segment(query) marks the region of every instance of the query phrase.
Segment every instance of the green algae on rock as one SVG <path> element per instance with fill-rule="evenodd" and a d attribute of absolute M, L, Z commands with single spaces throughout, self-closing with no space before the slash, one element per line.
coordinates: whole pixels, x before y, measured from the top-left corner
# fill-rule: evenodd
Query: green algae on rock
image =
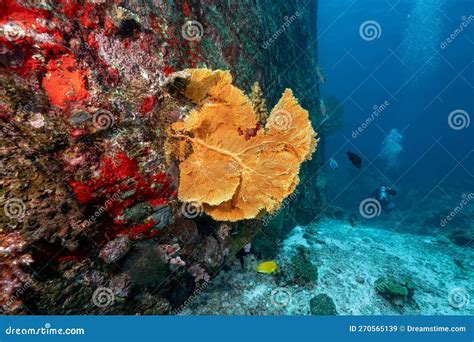
<path fill-rule="evenodd" d="M 294 282 L 303 284 L 311 282 L 316 282 L 318 278 L 318 270 L 316 266 L 312 263 L 309 255 L 310 251 L 307 247 L 301 246 L 296 247 L 297 253 L 292 257 L 291 261 L 291 265 L 293 277 Z"/>
<path fill-rule="evenodd" d="M 336 308 L 336 307 L 332 298 L 325 294 L 319 294 L 311 299 L 310 302 L 310 310 L 312 315 L 336 315 L 338 314 Z"/>
<path fill-rule="evenodd" d="M 398 306 L 402 306 L 405 302 L 413 297 L 416 287 L 415 283 L 409 278 L 405 277 L 400 280 L 390 277 L 381 277 L 375 281 L 374 286 L 375 290 L 383 297 L 388 300 L 393 304 Z"/>

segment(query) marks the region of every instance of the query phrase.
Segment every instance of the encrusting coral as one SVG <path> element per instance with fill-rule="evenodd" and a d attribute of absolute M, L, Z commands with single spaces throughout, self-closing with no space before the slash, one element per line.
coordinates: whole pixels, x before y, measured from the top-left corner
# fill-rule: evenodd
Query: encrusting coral
<path fill-rule="evenodd" d="M 264 125 L 266 122 L 268 114 L 267 110 L 266 101 L 263 97 L 263 95 L 262 91 L 258 82 L 255 82 L 252 87 L 251 90 L 250 99 L 252 103 L 257 116 L 258 122 Z"/>
<path fill-rule="evenodd" d="M 204 281 L 210 281 L 252 238 L 261 223 L 255 219 L 234 224 L 183 215 L 177 196 L 180 169 L 177 160 L 187 162 L 188 157 L 201 158 L 196 144 L 183 137 L 169 138 L 172 123 L 186 120 L 190 110 L 210 102 L 229 103 L 228 95 L 209 97 L 221 76 L 201 73 L 204 82 L 209 82 L 199 100 L 189 101 L 183 95 L 188 76 L 176 71 L 205 65 L 230 69 L 247 91 L 255 80 L 263 85 L 278 77 L 297 56 L 296 51 L 284 51 L 290 41 L 283 37 L 265 52 L 274 57 L 275 65 L 271 67 L 261 55 L 261 37 L 273 35 L 274 25 L 267 17 L 281 18 L 283 12 L 293 13 L 300 7 L 282 1 L 281 5 L 265 8 L 266 17 L 248 0 L 246 4 L 190 1 L 48 1 L 4 0 L 2 4 L 0 51 L 0 204 L 0 312 L 10 314 L 163 314 L 184 303 Z M 268 152 L 268 158 L 260 158 L 257 148 L 241 157 L 245 165 L 261 172 L 265 167 L 255 168 L 251 163 L 262 163 L 268 159 L 281 160 L 281 169 L 289 174 L 268 179 L 276 183 L 285 178 L 286 184 L 255 200 L 263 211 L 278 205 L 281 198 L 291 191 L 300 161 L 307 152 L 282 160 L 276 150 L 280 148 L 290 156 L 294 143 L 261 145 L 268 115 L 262 90 L 254 86 L 249 101 L 239 90 L 230 88 L 230 79 L 227 92 L 233 93 L 225 120 L 242 116 L 237 126 L 230 124 L 213 136 L 217 140 L 234 132 L 229 143 L 252 149 L 252 144 L 260 143 L 258 148 Z M 253 216 L 240 203 L 244 197 L 264 192 L 270 187 L 252 174 L 252 185 L 235 178 L 246 172 L 231 157 L 232 163 L 224 166 L 236 170 L 219 177 L 225 181 L 230 175 L 232 183 L 216 186 L 223 194 L 218 201 L 202 201 L 207 210 L 221 210 L 235 195 L 234 206 L 248 217 Z M 302 92 L 312 79 L 307 72 L 314 61 L 305 55 L 285 78 Z M 96 290 L 102 287 L 110 289 L 116 298 L 108 307 L 97 306 L 92 299 Z M 25 206 L 20 218 L 7 215 L 3 207 L 10 200 L 18 200 Z M 306 29 L 315 25 L 294 25 L 295 34 L 309 44 L 313 39 Z M 166 154 L 164 143 L 169 140 L 182 148 L 179 153 Z M 278 87 L 265 88 L 265 97 L 276 103 Z M 202 24 L 202 30 L 183 30 L 183 25 L 196 21 Z M 318 92 L 311 92 L 306 99 L 308 106 L 314 107 Z M 198 138 L 190 131 L 171 131 L 175 135 Z M 193 79 L 186 94 L 191 95 L 192 84 L 200 87 L 202 83 Z M 277 166 L 269 164 L 268 173 L 278 173 Z M 211 158 L 203 158 L 208 169 L 213 170 L 216 165 L 207 165 Z M 224 145 L 229 152 L 238 153 L 237 149 Z M 249 191 L 243 195 L 239 184 Z M 205 120 L 213 122 L 217 115 Z M 199 137 L 208 144 L 215 143 Z"/>
<path fill-rule="evenodd" d="M 202 204 L 206 212 L 216 220 L 235 221 L 254 218 L 262 212 L 272 212 L 280 207 L 282 201 L 293 192 L 299 181 L 298 174 L 300 166 L 305 160 L 309 160 L 317 145 L 316 134 L 311 126 L 307 111 L 300 106 L 290 90 L 285 90 L 282 97 L 269 116 L 264 127 L 260 124 L 250 99 L 239 89 L 231 84 L 232 78 L 229 72 L 204 69 L 187 69 L 190 76 L 183 94 L 197 106 L 185 120 L 174 123 L 170 135 L 171 139 L 176 139 L 181 152 L 180 161 L 180 180 L 178 196 L 181 201 Z"/>
<path fill-rule="evenodd" d="M 31 286 L 31 276 L 21 268 L 34 262 L 31 256 L 23 251 L 26 247 L 26 243 L 18 232 L 14 232 L 8 233 L 4 232 L 0 232 L 0 285 L 2 290 L 0 294 L 0 313 L 12 313 L 16 310 L 21 310 L 21 301 L 18 296 L 26 289 Z"/>

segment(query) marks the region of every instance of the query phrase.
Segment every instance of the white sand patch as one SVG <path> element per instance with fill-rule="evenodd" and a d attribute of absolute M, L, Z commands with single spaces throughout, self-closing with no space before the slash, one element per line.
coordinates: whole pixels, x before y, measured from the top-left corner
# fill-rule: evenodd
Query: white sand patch
<path fill-rule="evenodd" d="M 305 232 L 304 228 L 300 226 L 296 226 L 291 232 L 289 237 L 284 241 L 283 246 L 284 253 L 288 255 L 293 253 L 295 250 L 297 246 L 302 246 L 309 247 L 309 244 L 307 240 L 303 236 Z"/>
<path fill-rule="evenodd" d="M 397 233 L 360 224 L 354 228 L 345 222 L 327 219 L 307 227 L 296 227 L 284 243 L 277 260 L 283 272 L 298 245 L 302 245 L 310 248 L 312 261 L 318 267 L 319 279 L 316 285 L 299 286 L 283 281 L 276 276 L 257 274 L 254 270 L 241 271 L 237 264 L 228 272 L 222 273 L 213 281 L 214 285 L 205 291 L 200 297 L 207 299 L 200 302 L 199 298 L 183 314 L 236 314 L 269 315 L 281 314 L 300 315 L 309 314 L 309 300 L 320 292 L 329 295 L 334 301 L 339 314 L 346 315 L 470 315 L 474 314 L 474 277 L 472 271 L 474 252 L 472 248 L 462 248 L 447 241 L 441 237 L 431 237 Z M 418 287 L 415 292 L 414 300 L 401 307 L 394 306 L 374 292 L 374 282 L 380 277 L 387 276 L 399 278 L 409 276 Z M 469 302 L 456 309 L 450 304 L 448 298 L 453 289 L 463 289 L 471 297 Z M 285 305 L 274 305 L 271 293 L 283 288 L 284 294 L 279 297 L 284 302 L 288 293 L 290 298 Z"/>

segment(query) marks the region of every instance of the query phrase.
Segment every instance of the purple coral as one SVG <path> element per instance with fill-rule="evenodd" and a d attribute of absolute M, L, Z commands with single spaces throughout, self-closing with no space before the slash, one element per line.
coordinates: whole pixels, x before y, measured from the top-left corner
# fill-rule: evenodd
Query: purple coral
<path fill-rule="evenodd" d="M 171 265 L 184 266 L 186 265 L 185 261 L 182 260 L 180 256 L 177 255 L 181 248 L 178 244 L 168 245 L 170 244 L 166 244 L 164 245 L 160 245 L 160 247 L 163 252 L 165 261 Z"/>
<path fill-rule="evenodd" d="M 188 269 L 191 274 L 195 279 L 195 282 L 198 283 L 201 281 L 208 282 L 210 281 L 210 276 L 206 271 L 200 264 L 197 263 L 188 268 Z"/>
<path fill-rule="evenodd" d="M 128 236 L 120 236 L 110 241 L 104 246 L 100 252 L 100 257 L 107 263 L 111 263 L 115 262 L 125 256 L 129 251 L 131 247 L 131 241 Z"/>
<path fill-rule="evenodd" d="M 221 240 L 225 240 L 230 235 L 232 228 L 227 224 L 221 224 L 218 229 L 217 234 Z"/>

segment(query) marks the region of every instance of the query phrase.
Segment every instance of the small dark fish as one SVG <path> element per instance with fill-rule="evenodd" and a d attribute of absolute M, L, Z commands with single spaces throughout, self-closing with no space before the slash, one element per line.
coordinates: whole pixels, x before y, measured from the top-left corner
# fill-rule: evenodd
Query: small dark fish
<path fill-rule="evenodd" d="M 355 167 L 360 169 L 362 164 L 362 161 L 360 157 L 356 154 L 350 151 L 347 152 L 348 157 L 351 162 Z"/>
<path fill-rule="evenodd" d="M 397 194 L 396 190 L 390 188 L 386 190 L 389 195 L 393 196 L 397 195 Z"/>
<path fill-rule="evenodd" d="M 357 221 L 355 215 L 351 214 L 349 217 L 349 219 L 351 227 L 354 227 L 352 228 L 356 227 L 357 223 Z"/>
<path fill-rule="evenodd" d="M 236 253 L 235 257 L 239 260 L 242 270 L 245 270 L 245 261 L 244 257 L 250 253 L 251 248 L 251 244 L 249 243 L 248 243 Z"/>

